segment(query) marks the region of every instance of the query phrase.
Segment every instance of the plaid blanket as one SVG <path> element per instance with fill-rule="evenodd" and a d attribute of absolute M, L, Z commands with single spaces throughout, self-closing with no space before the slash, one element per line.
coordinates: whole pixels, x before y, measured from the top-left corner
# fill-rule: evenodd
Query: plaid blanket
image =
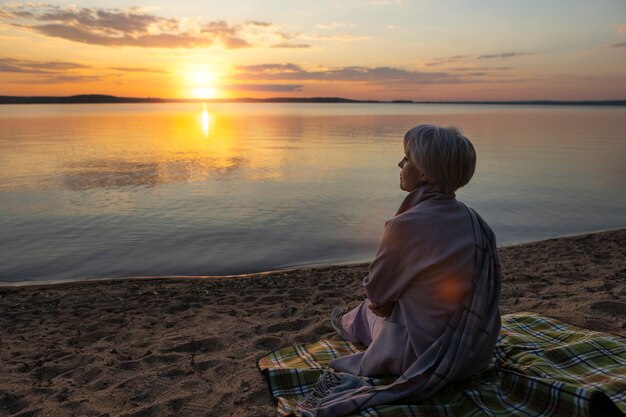
<path fill-rule="evenodd" d="M 505 416 L 512 415 L 535 416 L 620 416 L 626 414 L 626 340 L 616 335 L 590 331 L 532 313 L 515 313 L 502 316 L 502 327 L 492 362 L 488 369 L 470 379 L 456 382 L 447 386 L 433 397 L 417 404 L 399 404 L 370 407 L 352 416 L 385 417 L 402 417 Z M 258 366 L 267 378 L 271 395 L 278 400 L 278 416 L 297 415 L 296 406 L 313 388 L 328 363 L 335 358 L 362 350 L 366 347 L 343 341 L 321 340 L 315 343 L 278 349 L 259 359 Z M 367 378 L 369 383 L 382 384 L 383 380 Z"/>

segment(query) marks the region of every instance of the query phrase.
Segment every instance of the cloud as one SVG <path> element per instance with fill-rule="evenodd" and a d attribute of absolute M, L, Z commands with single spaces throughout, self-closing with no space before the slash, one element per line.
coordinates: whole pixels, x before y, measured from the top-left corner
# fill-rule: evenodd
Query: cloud
<path fill-rule="evenodd" d="M 322 68 L 306 69 L 298 64 L 289 63 L 287 64 L 270 64 L 243 66 L 235 67 L 237 78 L 245 80 L 278 80 L 301 81 L 337 81 L 360 82 L 382 84 L 442 84 L 466 82 L 469 81 L 453 74 L 442 72 L 429 72 L 413 71 L 391 67 L 371 67 L 355 66 L 331 68 Z"/>
<path fill-rule="evenodd" d="M 248 25 L 255 26 L 268 27 L 273 26 L 273 23 L 258 21 L 246 21 L 245 23 Z"/>
<path fill-rule="evenodd" d="M 271 63 L 265 64 L 240 66 L 234 67 L 232 81 L 239 81 L 243 83 L 256 82 L 260 84 L 269 83 L 292 85 L 291 83 L 324 82 L 342 82 L 355 83 L 385 89 L 409 89 L 424 85 L 440 85 L 499 82 L 517 82 L 509 72 L 505 72 L 512 67 L 460 67 L 452 71 L 445 71 L 427 72 L 394 67 L 368 67 L 362 66 L 330 67 L 314 66 L 308 67 L 292 63 Z"/>
<path fill-rule="evenodd" d="M 85 83 L 101 81 L 102 77 L 98 75 L 79 75 L 57 74 L 49 74 L 42 78 L 31 79 L 15 81 L 16 83 L 23 84 L 44 84 L 48 85 L 53 83 L 55 84 L 66 83 L 64 84 L 81 83 Z"/>
<path fill-rule="evenodd" d="M 470 55 L 457 55 L 457 56 L 438 58 L 436 58 L 424 64 L 424 65 L 429 66 L 436 66 L 451 63 L 462 61 L 463 61 L 471 57 Z"/>
<path fill-rule="evenodd" d="M 308 48 L 312 45 L 306 44 L 302 44 L 284 43 L 280 43 L 272 46 L 272 48 L 292 48 L 297 49 L 304 48 Z"/>
<path fill-rule="evenodd" d="M 335 34 L 333 35 L 303 35 L 303 38 L 313 40 L 319 40 L 332 42 L 339 43 L 347 43 L 357 41 L 370 39 L 366 36 L 362 36 L 347 34 Z"/>
<path fill-rule="evenodd" d="M 289 33 L 277 31 L 273 34 L 277 36 L 282 40 L 290 40 L 300 36 L 300 33 Z"/>
<path fill-rule="evenodd" d="M 447 68 L 448 70 L 455 71 L 465 72 L 466 71 L 505 71 L 515 69 L 512 67 L 454 67 L 452 68 Z"/>
<path fill-rule="evenodd" d="M 42 34 L 52 37 L 56 37 L 81 43 L 105 46 L 133 46 L 149 48 L 153 47 L 166 48 L 186 48 L 205 47 L 213 45 L 213 40 L 203 37 L 191 36 L 187 34 L 157 34 L 111 36 L 94 32 L 90 29 L 59 24 L 52 24 L 48 25 L 41 25 L 31 28 Z M 231 39 L 227 39 L 229 44 L 237 44 Z"/>
<path fill-rule="evenodd" d="M 59 61 L 39 61 L 19 59 L 4 57 L 0 57 L 0 72 L 22 73 L 29 74 L 45 74 L 49 75 L 56 74 L 59 72 L 65 72 L 69 70 L 89 68 L 88 66 L 82 64 Z"/>
<path fill-rule="evenodd" d="M 428 62 L 424 63 L 425 66 L 436 66 L 454 63 L 462 62 L 466 62 L 474 60 L 495 59 L 505 59 L 517 57 L 534 55 L 533 53 L 519 52 L 509 52 L 505 53 L 494 54 L 472 55 L 458 55 L 449 57 L 445 57 L 437 58 L 433 59 Z"/>
<path fill-rule="evenodd" d="M 533 55 L 535 54 L 529 53 L 508 52 L 510 53 L 491 54 L 481 55 L 480 55 L 475 58 L 477 59 L 502 59 L 516 57 Z"/>
<path fill-rule="evenodd" d="M 25 82 L 30 83 L 51 83 L 55 82 L 64 83 L 92 82 L 102 79 L 104 74 L 111 70 L 119 72 L 148 73 L 169 73 L 165 70 L 140 67 L 104 67 L 98 68 L 74 62 L 60 61 L 40 61 L 7 57 L 0 57 L 0 73 L 16 73 L 37 76 L 28 78 Z M 76 69 L 77 71 L 86 70 L 100 72 L 100 74 L 91 74 L 75 73 Z"/>
<path fill-rule="evenodd" d="M 271 73 L 294 72 L 301 71 L 301 67 L 298 65 L 289 63 L 287 64 L 264 64 L 254 65 L 240 66 L 236 67 L 239 71 L 255 73 Z"/>
<path fill-rule="evenodd" d="M 147 73 L 145 72 L 152 73 L 168 73 L 168 71 L 156 69 L 140 67 L 111 67 L 112 70 L 124 72 L 142 72 Z"/>
<path fill-rule="evenodd" d="M 287 92 L 302 91 L 304 85 L 300 84 L 234 84 L 230 85 L 221 86 L 220 88 L 231 91 L 242 91 L 265 92 Z"/>
<path fill-rule="evenodd" d="M 618 42 L 620 43 L 616 43 L 608 45 L 609 48 L 622 48 L 626 47 L 626 42 Z"/>
<path fill-rule="evenodd" d="M 248 41 L 239 36 L 239 33 L 242 27 L 232 26 L 224 21 L 215 21 L 206 23 L 202 26 L 201 33 L 207 36 L 212 42 L 216 39 L 220 39 L 222 44 L 227 48 L 232 49 L 250 47 L 251 45 Z M 263 24 L 259 25 L 260 22 L 249 22 L 248 25 L 255 27 L 267 27 Z"/>
<path fill-rule="evenodd" d="M 251 20 L 235 24 L 220 20 L 205 22 L 195 19 L 166 18 L 148 13 L 143 8 L 111 9 L 93 8 L 63 7 L 47 4 L 13 3 L 0 6 L 0 18 L 14 26 L 30 30 L 43 35 L 91 45 L 110 46 L 129 46 L 147 48 L 204 48 L 217 45 L 230 49 L 272 46 L 280 45 L 279 40 L 297 37 L 297 35 L 277 31 L 273 23 Z"/>
<path fill-rule="evenodd" d="M 63 83 L 79 83 L 100 81 L 102 77 L 98 75 L 75 74 L 71 71 L 93 68 L 82 64 L 60 61 L 37 61 L 20 59 L 5 57 L 0 57 L 0 73 L 6 73 L 21 74 L 27 78 L 22 77 L 8 82 L 23 84 L 40 84 Z"/>
<path fill-rule="evenodd" d="M 352 28 L 357 27 L 357 25 L 355 24 L 346 24 L 333 22 L 329 24 L 318 24 L 315 26 L 319 29 L 326 30 L 332 30 L 334 29 L 347 27 Z"/>
<path fill-rule="evenodd" d="M 0 57 L 0 73 L 11 73 L 31 75 L 35 76 L 19 82 L 26 83 L 69 83 L 92 82 L 100 80 L 105 76 L 111 74 L 109 71 L 139 73 L 156 73 L 165 74 L 169 71 L 158 69 L 140 67 L 95 67 L 73 62 L 61 61 L 42 61 L 4 57 Z M 84 74 L 84 70 L 88 70 L 91 74 Z"/>
<path fill-rule="evenodd" d="M 619 33 L 621 35 L 626 35 L 626 25 L 618 25 L 616 28 L 617 33 Z"/>

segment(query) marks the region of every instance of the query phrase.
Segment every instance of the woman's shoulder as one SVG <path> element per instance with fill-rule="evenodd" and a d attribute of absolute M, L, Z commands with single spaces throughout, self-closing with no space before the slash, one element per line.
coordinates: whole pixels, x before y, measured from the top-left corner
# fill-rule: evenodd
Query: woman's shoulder
<path fill-rule="evenodd" d="M 421 234 L 439 233 L 444 229 L 448 230 L 455 228 L 466 228 L 463 226 L 471 226 L 471 216 L 467 207 L 462 203 L 456 200 L 450 200 L 443 204 L 439 203 L 435 204 L 420 204 L 393 217 L 387 221 L 386 227 L 390 232 L 399 234 L 414 233 L 418 232 Z"/>
<path fill-rule="evenodd" d="M 429 235 L 440 227 L 441 223 L 441 219 L 435 214 L 428 211 L 420 210 L 408 210 L 391 218 L 386 222 L 385 229 L 386 234 L 401 240 L 407 240 L 405 239 L 416 240 Z"/>
<path fill-rule="evenodd" d="M 439 220 L 448 220 L 449 217 L 465 216 L 469 216 L 468 208 L 461 202 L 455 199 L 443 200 L 426 201 L 420 204 L 414 206 L 388 220 L 388 222 L 392 222 L 401 224 L 411 222 L 431 222 Z"/>

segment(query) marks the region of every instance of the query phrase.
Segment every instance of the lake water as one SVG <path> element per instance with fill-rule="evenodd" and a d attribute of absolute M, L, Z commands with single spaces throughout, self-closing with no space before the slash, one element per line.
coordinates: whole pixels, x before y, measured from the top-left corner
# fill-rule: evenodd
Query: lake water
<path fill-rule="evenodd" d="M 371 260 L 386 219 L 392 216 L 405 195 L 399 188 L 399 161 L 403 155 L 402 138 L 405 131 L 419 123 L 457 124 L 473 142 L 478 152 L 478 167 L 472 183 L 458 191 L 456 196 L 478 210 L 494 229 L 501 245 L 626 226 L 626 107 L 599 107 L 390 104 L 119 104 L 111 105 L 37 105 L 0 107 L 0 281 L 56 280 L 147 275 L 214 275 L 246 273 L 303 265 L 347 263 Z"/>

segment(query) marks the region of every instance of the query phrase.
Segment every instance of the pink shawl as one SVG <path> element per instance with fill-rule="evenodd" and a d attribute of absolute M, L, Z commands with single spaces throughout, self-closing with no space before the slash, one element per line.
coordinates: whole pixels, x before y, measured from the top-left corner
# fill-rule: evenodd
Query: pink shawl
<path fill-rule="evenodd" d="M 373 406 L 405 401 L 413 403 L 429 398 L 448 383 L 465 376 L 469 363 L 484 362 L 485 352 L 490 353 L 495 345 L 500 325 L 499 303 L 501 280 L 500 264 L 494 234 L 486 223 L 474 210 L 462 204 L 471 220 L 475 242 L 473 285 L 447 323 L 443 331 L 395 381 L 387 385 L 371 385 L 366 378 L 329 369 L 324 372 L 314 389 L 299 406 L 298 410 L 306 417 L 336 417 L 346 415 Z M 407 196 L 396 217 L 425 199 L 430 189 L 419 189 Z M 405 240 L 419 234 L 421 230 L 410 230 L 402 233 Z M 397 259 L 397 264 L 402 265 L 404 259 Z M 403 274 L 401 269 L 393 273 Z M 365 282 L 367 290 L 367 277 Z"/>

